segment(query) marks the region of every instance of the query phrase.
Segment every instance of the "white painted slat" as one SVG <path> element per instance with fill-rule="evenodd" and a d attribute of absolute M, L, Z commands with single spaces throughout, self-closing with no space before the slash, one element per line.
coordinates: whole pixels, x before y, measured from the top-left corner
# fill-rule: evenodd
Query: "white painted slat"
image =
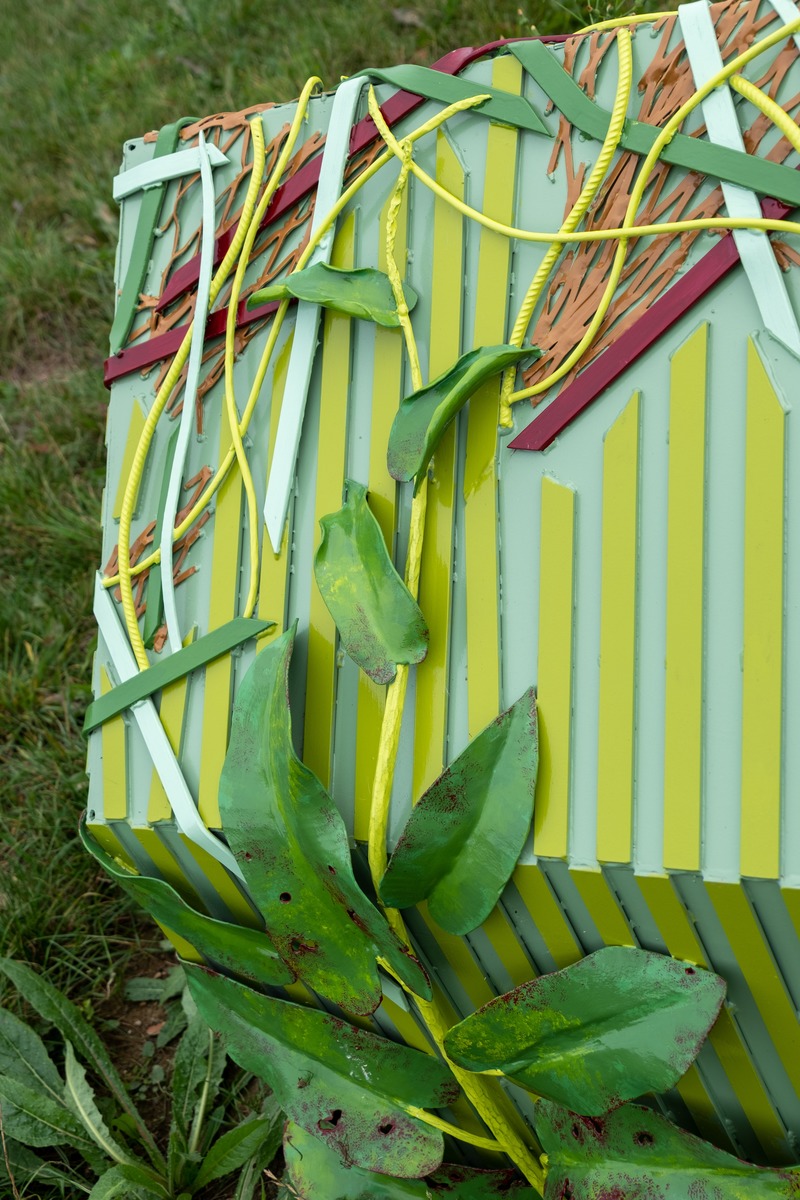
<path fill-rule="evenodd" d="M 113 180 L 113 199 L 118 202 L 137 191 L 147 189 L 170 180 L 201 171 L 201 153 L 198 146 L 158 157 L 118 174 Z M 228 163 L 227 156 L 212 144 L 207 147 L 209 160 L 212 168 Z"/>

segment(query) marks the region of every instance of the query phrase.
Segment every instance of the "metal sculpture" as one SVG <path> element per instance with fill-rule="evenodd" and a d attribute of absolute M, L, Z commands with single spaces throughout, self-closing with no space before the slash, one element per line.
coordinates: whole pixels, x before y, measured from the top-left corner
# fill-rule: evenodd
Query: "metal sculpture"
<path fill-rule="evenodd" d="M 94 701 L 87 718 L 91 788 L 82 838 L 101 863 L 165 928 L 182 957 L 197 1004 L 236 1058 L 268 1079 L 287 1114 L 286 1155 L 292 1187 L 318 1198 L 541 1195 L 548 1199 L 797 1195 L 796 1138 L 800 1130 L 800 762 L 789 731 L 800 709 L 797 445 L 791 413 L 800 349 L 797 224 L 786 217 L 800 201 L 800 15 L 788 0 L 698 0 L 673 13 L 602 23 L 568 39 L 530 39 L 453 52 L 435 66 L 365 71 L 326 96 L 312 78 L 295 104 L 183 122 L 125 146 L 117 312 L 105 377 L 112 388 Z"/>

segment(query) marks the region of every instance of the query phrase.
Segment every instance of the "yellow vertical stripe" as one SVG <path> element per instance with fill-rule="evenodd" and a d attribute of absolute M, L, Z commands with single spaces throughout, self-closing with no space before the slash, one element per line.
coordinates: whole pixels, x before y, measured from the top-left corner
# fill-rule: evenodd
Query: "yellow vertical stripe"
<path fill-rule="evenodd" d="M 218 795 L 220 777 L 227 749 L 231 703 L 232 661 L 229 653 L 206 665 L 203 701 L 203 719 L 200 758 L 198 810 L 206 826 L 212 829 L 221 829 Z M 213 520 L 213 546 L 210 570 L 210 589 L 208 631 L 212 631 L 232 619 L 236 614 L 242 517 L 242 482 L 238 468 L 234 467 L 218 489 Z M 231 442 L 226 405 L 221 404 L 219 458 L 223 458 Z"/>
<path fill-rule="evenodd" d="M 477 1009 L 495 996 L 483 973 L 472 955 L 466 942 L 460 937 L 449 934 L 436 924 L 428 913 L 427 903 L 418 906 L 417 911 L 433 935 L 439 950 L 452 968 L 471 1002 Z"/>
<path fill-rule="evenodd" d="M 784 505 L 784 437 L 785 415 L 752 339 L 748 346 L 744 560 L 743 697 L 742 725 L 741 874 L 774 879 L 780 875 L 780 820 L 781 798 Z"/>
<path fill-rule="evenodd" d="M 163 688 L 159 710 L 159 717 L 176 758 L 180 753 L 182 733 L 188 683 L 188 675 Z M 169 801 L 157 771 L 153 768 L 147 814 L 148 823 L 152 824 L 162 820 L 170 820 L 173 814 Z M 184 640 L 184 647 L 194 640 L 196 628 Z"/>
<path fill-rule="evenodd" d="M 666 627 L 666 693 L 664 801 L 664 867 L 672 869 L 696 870 L 700 868 L 702 759 L 704 495 L 707 325 L 702 325 L 673 356 L 671 360 L 669 438 Z"/>
<path fill-rule="evenodd" d="M 430 642 L 427 657 L 416 669 L 416 715 L 412 797 L 416 801 L 443 769 L 447 713 L 448 669 L 453 561 L 453 536 L 456 453 L 456 425 L 454 421 L 443 436 L 437 448 L 429 485 L 420 579 L 419 603 L 430 628 Z M 434 223 L 429 350 L 429 376 L 434 379 L 456 361 L 460 352 L 462 296 L 463 217 L 438 198 L 434 206 Z M 451 194 L 464 198 L 464 175 L 457 158 L 441 130 L 437 138 L 436 178 Z"/>
<path fill-rule="evenodd" d="M 319 547 L 321 536 L 319 519 L 342 506 L 347 439 L 347 413 L 350 373 L 352 319 L 328 309 L 323 320 L 322 364 L 315 507 L 314 553 Z M 308 655 L 303 752 L 303 760 L 327 788 L 330 779 L 336 674 L 336 626 L 312 578 L 308 635 Z M 343 222 L 334 242 L 331 264 L 339 268 L 351 268 L 353 263 L 355 228 L 354 211 Z"/>
<path fill-rule="evenodd" d="M 562 969 L 576 962 L 583 957 L 583 952 L 575 938 L 563 910 L 551 891 L 538 865 L 518 865 L 512 879 L 557 968 Z"/>
<path fill-rule="evenodd" d="M 87 827 L 90 834 L 100 845 L 105 852 L 114 858 L 118 859 L 130 870 L 138 873 L 138 868 L 133 859 L 111 828 L 106 824 L 87 821 Z"/>
<path fill-rule="evenodd" d="M 597 858 L 602 862 L 630 863 L 632 850 L 635 665 L 636 569 L 639 430 L 639 393 L 635 393 L 605 437 L 603 457 L 603 488 L 598 781 L 597 786 Z"/>
<path fill-rule="evenodd" d="M 261 563 L 258 604 L 258 618 L 276 622 L 256 643 L 257 653 L 271 641 L 283 633 L 289 575 L 289 520 L 285 525 L 279 554 L 275 556 L 265 525 L 262 534 Z M 271 400 L 269 441 L 267 467 L 267 479 L 271 468 L 293 339 L 293 334 L 287 340 L 275 361 Z"/>
<path fill-rule="evenodd" d="M 772 1158 L 785 1152 L 785 1132 L 726 1004 L 710 1033 L 709 1039 L 749 1122 L 767 1155 Z M 708 963 L 692 922 L 667 875 L 637 875 L 637 883 L 667 948 L 674 957 L 707 968 Z"/>
<path fill-rule="evenodd" d="M 179 837 L 188 854 L 197 862 L 209 884 L 226 905 L 238 923 L 251 928 L 263 929 L 263 924 L 220 862 L 184 834 L 180 832 Z"/>
<path fill-rule="evenodd" d="M 384 995 L 381 1006 L 407 1045 L 428 1054 L 434 1054 L 435 1052 L 430 1042 L 425 1036 L 420 1027 L 409 1012 Z"/>
<path fill-rule="evenodd" d="M 123 715 L 118 715 L 103 723 L 101 737 L 103 772 L 103 810 L 104 820 L 124 820 L 127 816 L 127 776 L 126 753 L 126 733 Z M 100 666 L 101 695 L 105 695 L 114 688 L 105 668 Z"/>
<path fill-rule="evenodd" d="M 403 392 L 404 362 L 404 342 L 401 330 L 376 327 L 375 333 L 368 486 L 368 503 L 382 530 L 390 555 L 394 558 L 394 538 L 396 519 L 397 485 L 388 472 L 386 459 L 389 435 Z M 369 809 L 385 700 L 385 687 L 376 684 L 360 671 L 358 680 L 355 779 L 354 835 L 357 840 L 366 841 L 368 836 Z M 395 255 L 401 275 L 405 276 L 408 216 L 408 188 L 405 188 L 398 214 Z M 386 231 L 389 200 L 382 209 L 379 227 L 378 268 L 386 271 Z"/>
<path fill-rule="evenodd" d="M 499 397 L 498 377 L 485 383 L 470 399 L 464 474 L 465 532 L 466 625 L 468 685 L 468 732 L 472 738 L 495 718 L 500 708 L 499 605 L 497 570 L 497 481 L 496 461 Z M 511 242 L 494 231 L 481 229 L 477 276 L 473 345 L 477 347 L 505 342 Z M 513 225 L 518 132 L 510 127 L 489 124 L 482 210 L 495 219 Z M 494 59 L 492 85 L 508 92 L 519 93 L 522 82 L 521 65 L 510 55 Z"/>
<path fill-rule="evenodd" d="M 567 853 L 571 742 L 573 628 L 574 517 L 575 497 L 572 489 L 544 476 L 541 489 L 540 597 L 537 701 L 539 724 L 539 765 L 534 816 L 534 849 L 537 855 L 563 858 Z"/>
<path fill-rule="evenodd" d="M 600 869 L 578 869 L 570 868 L 570 874 L 605 944 L 610 945 L 635 946 L 635 941 L 620 906 L 605 877 Z"/>
<path fill-rule="evenodd" d="M 516 936 L 513 926 L 509 921 L 499 904 L 483 923 L 481 929 L 488 939 L 511 978 L 513 986 L 518 986 L 535 978 L 536 972 Z"/>
<path fill-rule="evenodd" d="M 131 415 L 123 456 L 118 478 L 118 483 L 112 513 L 114 520 L 119 520 L 125 491 L 130 475 L 135 455 L 145 423 L 145 417 L 138 401 L 134 398 L 132 402 Z"/>
<path fill-rule="evenodd" d="M 181 896 L 189 904 L 203 914 L 208 915 L 208 910 L 203 900 L 186 877 L 180 865 L 154 829 L 137 826 L 132 828 L 132 833 L 151 859 L 159 873 Z"/>
<path fill-rule="evenodd" d="M 706 883 L 707 890 L 741 970 L 785 1069 L 796 1091 L 800 1092 L 800 1029 L 795 1008 L 772 958 L 746 896 L 739 884 Z"/>

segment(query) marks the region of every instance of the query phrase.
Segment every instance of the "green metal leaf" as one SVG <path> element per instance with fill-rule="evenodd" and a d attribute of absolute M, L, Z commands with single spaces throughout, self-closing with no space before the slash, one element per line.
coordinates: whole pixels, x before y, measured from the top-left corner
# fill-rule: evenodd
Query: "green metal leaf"
<path fill-rule="evenodd" d="M 54 1101 L 61 1102 L 63 1094 L 63 1082 L 40 1037 L 26 1024 L 7 1010 L 0 1008 L 0 1073 L 17 1079 L 35 1089 L 47 1093 Z"/>
<path fill-rule="evenodd" d="M 83 844 L 112 878 L 157 921 L 187 940 L 210 961 L 227 971 L 257 983 L 267 985 L 282 985 L 293 981 L 295 976 L 276 954 L 275 947 L 266 933 L 215 919 L 198 912 L 185 902 L 167 881 L 136 875 L 106 853 L 87 831 L 85 817 L 81 820 L 79 831 Z"/>
<path fill-rule="evenodd" d="M 381 529 L 366 500 L 366 488 L 351 480 L 346 480 L 347 500 L 341 509 L 321 518 L 322 540 L 313 563 L 316 581 L 323 599 L 336 625 L 343 645 L 349 655 L 376 683 L 387 684 L 395 678 L 397 663 L 420 663 L 427 655 L 429 632 L 422 612 L 392 563 Z"/>
<path fill-rule="evenodd" d="M 423 388 L 402 400 L 390 433 L 387 461 L 391 477 L 401 481 L 415 480 L 415 493 L 423 479 L 428 465 L 445 430 L 473 393 L 486 381 L 520 359 L 540 357 L 540 351 L 528 346 L 521 349 L 503 344 L 473 350 L 463 355 L 453 367 Z"/>
<path fill-rule="evenodd" d="M 390 279 L 386 274 L 373 268 L 364 268 L 352 270 L 337 268 L 320 262 L 288 276 L 256 292 L 248 299 L 247 308 L 253 308 L 268 302 L 292 297 L 319 305 L 359 319 L 369 320 L 386 327 L 396 327 L 400 324 Z M 410 312 L 416 303 L 417 295 L 409 285 L 403 284 L 406 304 Z"/>
<path fill-rule="evenodd" d="M 74 1004 L 53 986 L 25 964 L 8 958 L 0 958 L 0 971 L 11 980 L 30 1005 L 46 1020 L 55 1025 L 64 1036 L 69 1038 L 85 1060 L 101 1078 L 120 1107 L 132 1119 L 142 1145 L 146 1146 L 152 1161 L 160 1167 L 164 1167 L 164 1161 L 147 1126 L 133 1102 L 103 1043 Z"/>
<path fill-rule="evenodd" d="M 295 632 L 293 627 L 259 653 L 241 685 L 234 709 L 230 742 L 220 781 L 219 801 L 224 831 L 279 954 L 308 986 L 351 1013 L 373 1013 L 382 995 L 375 959 L 380 957 L 419 995 L 430 998 L 430 984 L 422 967 L 409 953 L 355 882 L 346 831 L 340 814 L 316 776 L 296 756 L 292 742 L 288 692 L 288 672 Z"/>
<path fill-rule="evenodd" d="M 532 1200 L 537 1194 L 512 1170 L 483 1170 L 457 1165 L 445 1164 L 423 1179 L 408 1179 L 394 1178 L 346 1165 L 322 1143 L 309 1135 L 299 1126 L 288 1123 L 284 1137 L 284 1154 L 290 1183 L 299 1196 L 324 1200 L 433 1200 L 437 1197 L 449 1197 L 453 1200 Z"/>
<path fill-rule="evenodd" d="M 752 1166 L 679 1129 L 650 1109 L 629 1104 L 603 1117 L 582 1117 L 543 1100 L 536 1108 L 536 1130 L 549 1159 L 544 1200 L 734 1200 L 794 1200 L 800 1193 L 800 1168 L 775 1169 Z"/>
<path fill-rule="evenodd" d="M 489 916 L 512 873 L 528 834 L 532 817 L 538 764 L 538 741 L 535 691 L 531 687 L 516 703 L 479 734 L 432 785 L 415 806 L 397 844 L 379 889 L 385 904 L 402 909 L 428 898 L 430 914 L 440 926 L 454 934 L 466 934 L 479 926 Z"/>
<path fill-rule="evenodd" d="M 719 1012 L 726 991 L 723 979 L 683 962 L 632 948 L 611 947 L 600 950 L 573 966 L 522 985 L 492 1001 L 449 1031 L 445 1039 L 446 1052 L 457 1064 L 478 1072 L 496 1068 L 527 1088 L 582 1114 L 599 1114 L 650 1091 L 658 1092 L 671 1088 L 691 1065 Z"/>
<path fill-rule="evenodd" d="M 436 1168 L 442 1159 L 443 1141 L 441 1133 L 407 1114 L 407 1106 L 439 1108 L 453 1102 L 459 1091 L 446 1065 L 437 1058 L 364 1031 L 322 1011 L 297 1005 L 258 993 L 238 983 L 195 966 L 186 965 L 188 983 L 200 1011 L 211 1026 L 224 1035 L 231 1058 L 266 1080 L 285 1114 L 317 1138 L 321 1138 L 347 1162 L 372 1170 L 414 1178 Z"/>

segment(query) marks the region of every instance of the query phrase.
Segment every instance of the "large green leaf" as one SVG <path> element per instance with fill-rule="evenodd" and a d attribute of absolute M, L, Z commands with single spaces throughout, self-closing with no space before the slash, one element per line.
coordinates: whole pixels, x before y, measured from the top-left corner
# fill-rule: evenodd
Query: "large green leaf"
<path fill-rule="evenodd" d="M 390 1174 L 415 1178 L 436 1168 L 442 1159 L 443 1143 L 441 1133 L 407 1114 L 406 1107 L 437 1108 L 453 1102 L 459 1091 L 446 1065 L 439 1059 L 357 1028 L 320 1010 L 307 1008 L 260 994 L 236 982 L 194 966 L 186 966 L 188 983 L 199 1009 L 210 1025 L 224 1035 L 232 1059 L 267 1080 L 285 1114 L 316 1137 L 324 1139 L 346 1162 Z"/>
<path fill-rule="evenodd" d="M 147 1126 L 133 1102 L 103 1043 L 86 1021 L 76 1006 L 52 985 L 23 963 L 7 958 L 0 958 L 0 969 L 14 984 L 29 1004 L 46 1020 L 54 1024 L 64 1036 L 69 1038 L 85 1060 L 98 1074 L 119 1106 L 133 1121 L 142 1145 L 146 1146 L 152 1161 L 160 1167 L 164 1167 L 164 1161 Z"/>
<path fill-rule="evenodd" d="M 509 709 L 482 731 L 430 787 L 413 809 L 392 856 L 379 889 L 383 902 L 393 907 L 406 908 L 428 898 L 431 916 L 445 929 L 454 934 L 465 934 L 476 928 L 489 916 L 512 872 L 528 835 L 532 817 L 538 762 L 538 742 L 535 692 L 532 687 Z"/>
<path fill-rule="evenodd" d="M 349 270 L 318 263 L 286 277 L 256 292 L 248 299 L 247 307 L 251 309 L 268 302 L 292 297 L 317 304 L 360 319 L 369 320 L 386 327 L 396 327 L 400 324 L 390 280 L 386 274 L 373 268 Z M 417 294 L 405 283 L 403 287 L 407 307 L 412 310 L 417 300 Z"/>
<path fill-rule="evenodd" d="M 185 902 L 170 884 L 160 879 L 136 875 L 107 854 L 89 833 L 83 817 L 79 830 L 84 846 L 125 891 L 155 919 L 188 941 L 207 958 L 222 969 L 259 984 L 280 985 L 294 981 L 294 975 L 276 954 L 274 946 L 266 933 L 215 919 L 198 912 Z"/>
<path fill-rule="evenodd" d="M 65 1106 L 52 1100 L 49 1096 L 7 1076 L 0 1075 L 0 1110 L 2 1114 L 3 1129 L 6 1134 L 27 1146 L 42 1147 L 69 1144 L 83 1153 L 94 1151 L 94 1143 L 89 1137 L 79 1119 Z"/>
<path fill-rule="evenodd" d="M 719 1012 L 725 993 L 725 982 L 718 976 L 665 956 L 623 947 L 609 947 L 594 953 L 573 966 L 522 985 L 492 1001 L 450 1030 L 445 1039 L 446 1051 L 453 1061 L 473 1071 L 498 1069 L 523 1086 L 582 1114 L 599 1114 L 643 1093 L 671 1088 L 691 1065 Z"/>
<path fill-rule="evenodd" d="M 288 672 L 295 632 L 291 629 L 260 652 L 241 685 L 234 709 L 230 742 L 220 782 L 219 800 L 224 831 L 278 952 L 310 987 L 350 1012 L 370 1014 L 380 1002 L 381 990 L 375 959 L 381 957 L 417 994 L 430 998 L 430 985 L 422 967 L 409 953 L 355 882 L 346 831 L 340 814 L 316 776 L 297 758 L 292 743 L 288 691 Z"/>
<path fill-rule="evenodd" d="M 287 1123 L 284 1139 L 284 1154 L 290 1183 L 300 1196 L 315 1200 L 433 1200 L 437 1197 L 449 1197 L 454 1200 L 534 1200 L 536 1193 L 512 1170 L 480 1170 L 458 1165 L 445 1164 L 423 1179 L 406 1179 L 394 1178 L 346 1165 L 323 1144 L 296 1125 Z"/>
<path fill-rule="evenodd" d="M 49 1094 L 52 1099 L 61 1102 L 63 1094 L 63 1082 L 40 1037 L 26 1024 L 7 1010 L 0 1008 L 0 1073 L 19 1080 L 31 1087 Z"/>
<path fill-rule="evenodd" d="M 415 480 L 415 493 L 423 479 L 428 465 L 446 428 L 475 391 L 490 378 L 524 357 L 539 357 L 540 352 L 529 346 L 521 349 L 503 344 L 473 350 L 463 355 L 452 368 L 423 388 L 405 398 L 401 403 L 390 433 L 387 461 L 390 474 L 399 481 Z"/>
<path fill-rule="evenodd" d="M 543 1100 L 536 1109 L 536 1130 L 549 1159 L 544 1200 L 734 1200 L 795 1200 L 800 1193 L 800 1168 L 774 1169 L 757 1167 L 736 1158 L 679 1129 L 650 1109 L 629 1104 L 603 1117 L 582 1117 Z"/>
<path fill-rule="evenodd" d="M 395 678 L 397 663 L 414 664 L 424 660 L 428 648 L 429 632 L 422 612 L 392 563 L 379 525 L 366 501 L 366 488 L 351 480 L 347 480 L 347 500 L 341 509 L 321 518 L 322 540 L 315 558 L 314 569 L 319 590 L 339 632 L 342 643 L 350 657 L 378 684 L 387 684 Z"/>

